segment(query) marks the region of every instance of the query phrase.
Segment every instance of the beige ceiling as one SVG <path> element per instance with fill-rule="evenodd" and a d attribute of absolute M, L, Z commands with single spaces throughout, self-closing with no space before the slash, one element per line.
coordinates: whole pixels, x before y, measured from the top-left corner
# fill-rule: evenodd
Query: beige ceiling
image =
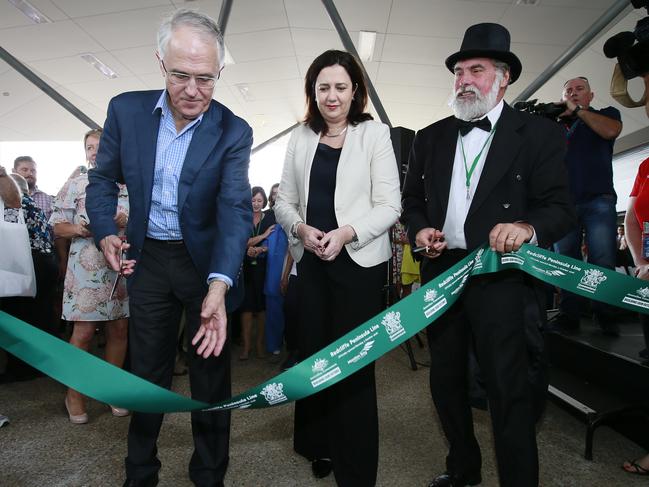
<path fill-rule="evenodd" d="M 452 78 L 442 63 L 447 56 L 458 49 L 465 29 L 474 22 L 502 22 L 512 33 L 512 49 L 522 60 L 523 72 L 519 81 L 511 87 L 506 98 L 511 101 L 603 14 L 615 0 L 539 0 L 537 5 L 517 5 L 515 0 L 333 0 L 355 43 L 360 29 L 378 32 L 373 61 L 365 65 L 393 125 L 418 129 L 451 113 L 446 105 Z M 6 0 L 0 0 L 0 45 L 43 78 L 97 123 L 102 124 L 109 98 L 123 91 L 163 88 L 163 81 L 155 59 L 155 32 L 162 18 L 177 7 L 193 7 L 218 18 L 221 0 L 28 0 L 54 21 L 50 24 L 35 25 Z M 226 67 L 215 91 L 215 97 L 249 122 L 253 127 L 257 144 L 294 124 L 303 114 L 302 79 L 312 58 L 329 48 L 343 48 L 320 0 L 234 0 L 226 32 L 226 43 L 236 63 Z M 0 140 L 77 140 L 87 128 L 6 64 L 0 61 Z M 632 29 L 644 12 L 636 10 L 625 14 L 619 23 L 593 43 L 534 95 L 544 101 L 558 100 L 564 81 L 579 74 L 589 76 L 596 95 L 594 106 L 615 105 L 623 112 L 624 135 L 649 126 L 642 110 L 622 109 L 607 94 L 613 62 L 601 54 L 604 40 L 618 31 Z M 109 80 L 80 58 L 79 54 L 91 52 L 120 75 Z"/>

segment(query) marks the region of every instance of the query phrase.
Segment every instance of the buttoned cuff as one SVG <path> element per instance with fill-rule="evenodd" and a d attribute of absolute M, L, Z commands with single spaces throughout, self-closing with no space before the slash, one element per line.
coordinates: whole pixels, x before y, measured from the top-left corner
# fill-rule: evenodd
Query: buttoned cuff
<path fill-rule="evenodd" d="M 218 273 L 210 273 L 208 277 L 207 282 L 208 286 L 213 281 L 217 280 L 226 283 L 228 290 L 233 286 L 233 280 L 229 277 L 225 275 Z"/>

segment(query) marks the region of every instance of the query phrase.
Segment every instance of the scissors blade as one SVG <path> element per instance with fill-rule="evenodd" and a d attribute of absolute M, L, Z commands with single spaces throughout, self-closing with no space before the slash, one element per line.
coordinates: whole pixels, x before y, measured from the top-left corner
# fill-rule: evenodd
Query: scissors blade
<path fill-rule="evenodd" d="M 116 275 L 115 280 L 108 300 L 112 300 L 115 294 L 119 280 L 122 275 L 122 268 L 124 257 L 124 252 L 125 252 L 123 248 L 120 249 L 119 270 Z"/>

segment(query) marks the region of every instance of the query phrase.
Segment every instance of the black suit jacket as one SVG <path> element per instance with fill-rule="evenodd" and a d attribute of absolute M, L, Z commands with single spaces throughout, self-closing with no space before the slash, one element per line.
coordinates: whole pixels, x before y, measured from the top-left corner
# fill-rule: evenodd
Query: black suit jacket
<path fill-rule="evenodd" d="M 539 246 L 547 247 L 565 235 L 576 223 L 574 209 L 569 196 L 564 161 L 565 149 L 565 137 L 561 127 L 550 120 L 516 111 L 505 103 L 503 108 L 464 227 L 468 252 L 487 242 L 489 233 L 496 224 L 523 221 L 531 224 L 535 229 Z M 414 247 L 416 233 L 427 226 L 442 230 L 445 221 L 458 134 L 458 125 L 455 117 L 449 117 L 420 130 L 417 134 L 410 153 L 408 170 L 404 184 L 402 220 L 407 224 L 409 240 Z M 450 263 L 445 259 L 423 259 L 422 276 L 426 281 L 444 270 Z"/>

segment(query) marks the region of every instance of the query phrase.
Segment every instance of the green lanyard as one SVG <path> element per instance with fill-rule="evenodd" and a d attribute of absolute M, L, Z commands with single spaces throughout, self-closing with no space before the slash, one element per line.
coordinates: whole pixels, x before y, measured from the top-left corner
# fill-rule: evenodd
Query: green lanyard
<path fill-rule="evenodd" d="M 470 183 L 472 175 L 483 152 L 485 148 L 494 134 L 496 129 L 496 125 L 494 125 L 481 149 L 473 161 L 470 168 L 467 165 L 466 157 L 463 142 L 463 138 L 460 134 L 460 139 L 466 179 L 465 182 L 467 194 L 467 200 L 470 200 Z"/>

